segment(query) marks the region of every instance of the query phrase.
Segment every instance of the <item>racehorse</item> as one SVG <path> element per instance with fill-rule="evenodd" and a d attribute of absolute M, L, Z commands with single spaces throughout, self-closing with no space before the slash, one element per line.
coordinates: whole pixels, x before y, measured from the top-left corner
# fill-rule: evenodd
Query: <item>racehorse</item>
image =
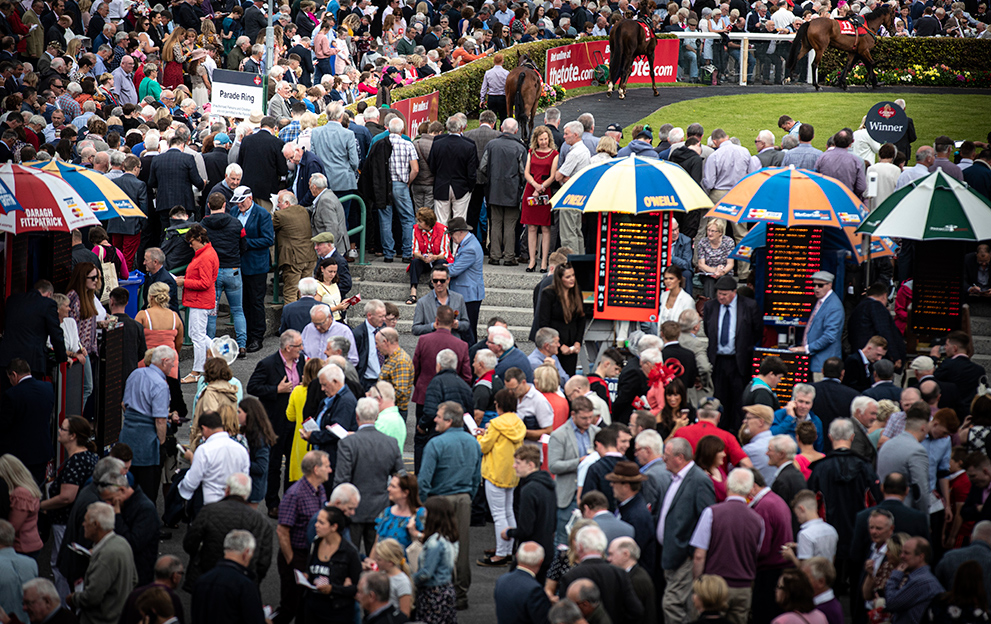
<path fill-rule="evenodd" d="M 647 21 L 624 19 L 614 24 L 609 37 L 610 58 L 607 97 L 611 97 L 615 83 L 619 99 L 625 99 L 626 85 L 631 75 L 634 64 L 638 58 L 644 57 L 649 68 L 654 97 L 659 95 L 655 82 L 654 65 L 654 55 L 657 39 L 649 20 L 655 8 L 653 0 L 651 0 L 646 11 Z"/>
<path fill-rule="evenodd" d="M 879 27 L 883 25 L 890 33 L 894 30 L 893 23 L 894 13 L 889 5 L 883 4 L 874 11 L 863 16 L 863 23 L 866 33 L 861 33 L 857 23 L 852 20 L 844 20 L 853 26 L 853 33 L 843 33 L 840 21 L 830 18 L 816 18 L 802 24 L 795 37 L 788 60 L 788 72 L 792 71 L 797 62 L 812 50 L 816 52 L 812 63 L 813 83 L 816 90 L 820 89 L 818 81 L 818 70 L 819 64 L 827 48 L 832 47 L 847 53 L 847 61 L 838 78 L 838 86 L 846 91 L 846 76 L 857 59 L 861 60 L 866 68 L 871 86 L 878 87 L 871 50 L 876 45 Z"/>
<path fill-rule="evenodd" d="M 521 138 L 526 145 L 533 128 L 533 121 L 536 114 L 542 88 L 542 79 L 532 60 L 525 53 L 519 57 L 517 67 L 510 71 L 507 77 L 505 85 L 505 92 L 507 107 L 519 125 Z"/>

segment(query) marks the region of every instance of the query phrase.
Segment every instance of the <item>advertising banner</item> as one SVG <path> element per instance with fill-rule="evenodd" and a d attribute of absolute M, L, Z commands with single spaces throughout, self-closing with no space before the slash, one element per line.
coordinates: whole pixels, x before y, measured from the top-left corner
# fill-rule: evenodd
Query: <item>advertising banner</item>
<path fill-rule="evenodd" d="M 437 121 L 439 116 L 439 92 L 435 91 L 429 94 L 392 103 L 391 108 L 400 112 L 407 120 L 407 129 L 406 134 L 412 137 L 416 136 L 419 123 Z"/>
<path fill-rule="evenodd" d="M 608 65 L 610 53 L 608 40 L 596 40 L 554 48 L 547 50 L 545 80 L 549 84 L 562 86 L 567 89 L 591 86 L 594 69 L 601 64 Z M 653 69 L 656 83 L 668 83 L 675 82 L 677 74 L 678 52 L 680 40 L 674 39 L 659 39 L 655 48 Z M 646 59 L 640 58 L 634 64 L 629 84 L 650 84 L 651 80 Z"/>

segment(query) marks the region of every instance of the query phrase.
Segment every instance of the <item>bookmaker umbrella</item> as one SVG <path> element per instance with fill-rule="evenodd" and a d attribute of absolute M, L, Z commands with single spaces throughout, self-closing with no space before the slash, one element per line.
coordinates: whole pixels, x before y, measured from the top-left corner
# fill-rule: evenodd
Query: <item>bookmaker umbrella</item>
<path fill-rule="evenodd" d="M 87 168 L 56 160 L 29 162 L 28 166 L 53 174 L 62 178 L 76 190 L 99 220 L 104 221 L 118 217 L 147 217 L 144 213 L 118 185 L 101 173 Z"/>
<path fill-rule="evenodd" d="M 0 215 L 0 231 L 14 233 L 55 231 L 68 232 L 81 227 L 99 225 L 99 221 L 78 192 L 62 178 L 30 167 L 7 163 L 0 166 L 0 203 L 4 206 L 5 214 Z"/>

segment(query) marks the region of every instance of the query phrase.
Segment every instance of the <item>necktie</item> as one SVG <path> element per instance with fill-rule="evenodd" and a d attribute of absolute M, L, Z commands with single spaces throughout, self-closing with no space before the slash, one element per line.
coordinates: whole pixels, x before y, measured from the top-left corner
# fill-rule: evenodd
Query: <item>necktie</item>
<path fill-rule="evenodd" d="M 808 331 L 812 324 L 813 319 L 820 308 L 825 298 L 818 300 L 811 314 L 807 323 L 805 331 L 803 335 L 803 340 L 802 347 L 808 347 Z"/>
<path fill-rule="evenodd" d="M 730 333 L 731 311 L 729 305 L 723 305 L 724 311 L 723 319 L 721 324 L 719 342 L 720 346 L 728 346 L 730 341 Z"/>
<path fill-rule="evenodd" d="M 376 349 L 377 355 L 378 360 L 380 368 L 384 365 L 386 357 L 380 350 Z M 381 327 L 379 327 L 374 330 L 372 340 L 374 341 L 375 338 L 384 325 Z"/>

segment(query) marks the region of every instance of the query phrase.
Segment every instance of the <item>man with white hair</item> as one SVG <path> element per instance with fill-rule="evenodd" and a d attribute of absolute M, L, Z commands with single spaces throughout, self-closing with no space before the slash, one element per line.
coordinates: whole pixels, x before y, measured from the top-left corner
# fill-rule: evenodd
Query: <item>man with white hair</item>
<path fill-rule="evenodd" d="M 642 490 L 644 498 L 652 507 L 656 505 L 659 492 L 669 486 L 671 481 L 671 474 L 668 470 L 663 460 L 663 442 L 659 433 L 652 429 L 646 429 L 639 432 L 634 440 L 634 455 L 640 467 L 640 472 L 649 478 L 643 482 Z"/>
<path fill-rule="evenodd" d="M 161 464 L 159 454 L 160 447 L 165 441 L 167 422 L 170 410 L 170 394 L 165 375 L 167 371 L 171 371 L 177 356 L 173 346 L 160 345 L 153 350 L 151 366 L 136 369 L 128 376 L 123 397 L 124 412 L 119 441 L 130 446 L 134 455 L 131 470 L 135 482 L 154 504 L 157 499 L 159 485 L 161 481 Z"/>
<path fill-rule="evenodd" d="M 327 231 L 334 236 L 335 242 L 340 241 L 340 248 L 347 250 L 350 244 L 347 232 L 347 218 L 342 204 L 335 193 L 328 186 L 328 178 L 323 172 L 317 172 L 309 176 L 307 184 L 312 206 L 310 211 L 311 225 L 311 235 L 316 236 Z"/>
<path fill-rule="evenodd" d="M 288 184 L 288 189 L 295 194 L 300 205 L 307 207 L 312 206 L 316 194 L 311 190 L 311 182 L 314 175 L 324 173 L 323 165 L 318 157 L 295 141 L 285 143 L 282 149 L 283 156 L 286 160 L 289 169 Z M 314 231 L 314 235 L 319 231 Z"/>
<path fill-rule="evenodd" d="M 316 265 L 316 255 L 311 242 L 311 233 L 310 214 L 298 201 L 297 196 L 288 190 L 282 190 L 277 196 L 277 209 L 272 215 L 272 221 L 278 252 L 277 262 L 283 285 L 283 295 L 286 305 L 293 304 L 299 297 L 298 284 L 303 277 L 311 275 Z"/>
<path fill-rule="evenodd" d="M 722 576 L 730 587 L 726 619 L 735 624 L 745 624 L 751 607 L 752 586 L 757 573 L 757 560 L 765 535 L 765 522 L 748 504 L 747 498 L 754 487 L 754 475 L 749 469 L 738 468 L 731 471 L 726 480 L 728 494 L 725 500 L 703 510 L 690 542 L 695 549 L 693 568 L 693 575 L 697 579 L 702 573 Z"/>
<path fill-rule="evenodd" d="M 629 577 L 634 590 L 644 607 L 644 622 L 657 622 L 655 588 L 651 576 L 643 564 L 638 564 L 641 557 L 641 548 L 634 539 L 627 537 L 620 537 L 612 540 L 608 547 L 607 558 L 610 564 L 625 570 Z"/>
<path fill-rule="evenodd" d="M 291 114 L 288 100 L 292 95 L 292 87 L 287 81 L 281 80 L 276 84 L 275 93 L 269 101 L 267 110 L 267 114 L 279 120 L 291 118 Z"/>
<path fill-rule="evenodd" d="M 348 482 L 353 484 L 363 495 L 351 520 L 351 539 L 357 548 L 364 542 L 366 554 L 370 554 L 372 546 L 376 539 L 375 520 L 381 511 L 389 505 L 388 492 L 382 485 L 389 482 L 391 475 L 405 473 L 403 457 L 393 438 L 377 430 L 376 423 L 379 413 L 379 403 L 373 398 L 364 397 L 357 400 L 356 409 L 357 431 L 340 441 L 338 448 L 338 461 L 334 475 L 335 487 Z"/>
<path fill-rule="evenodd" d="M 427 162 L 430 170 L 434 175 L 434 209 L 438 222 L 446 225 L 455 216 L 466 220 L 472 190 L 476 182 L 479 160 L 475 143 L 462 135 L 467 121 L 455 114 L 447 119 L 446 124 L 447 134 L 438 135 L 434 140 Z"/>
<path fill-rule="evenodd" d="M 758 134 L 755 140 L 755 146 L 758 151 L 757 155 L 752 156 L 752 164 L 755 168 L 770 167 L 776 167 L 780 166 L 785 152 L 775 148 L 775 138 L 773 133 L 769 130 L 761 130 Z"/>
<path fill-rule="evenodd" d="M 320 370 L 318 379 L 312 382 L 308 391 L 316 391 L 316 385 L 323 391 L 324 395 L 314 419 L 319 428 L 311 432 L 300 428 L 300 435 L 310 443 L 312 447 L 326 452 L 330 458 L 331 465 L 337 466 L 338 443 L 342 438 L 334 431 L 341 432 L 342 427 L 345 431 L 354 431 L 358 428 L 355 413 L 357 399 L 345 382 L 344 371 L 335 364 L 328 364 Z"/>
<path fill-rule="evenodd" d="M 563 130 L 564 142 L 570 146 L 563 163 L 558 168 L 555 179 L 562 184 L 585 168 L 590 164 L 591 153 L 582 140 L 584 126 L 578 121 L 573 121 L 566 124 Z M 563 246 L 568 247 L 576 254 L 580 255 L 585 253 L 584 239 L 581 229 L 582 211 L 574 210 L 563 210 L 559 212 L 560 220 L 559 224 L 561 241 Z"/>
<path fill-rule="evenodd" d="M 211 622 L 234 621 L 249 624 L 262 624 L 265 618 L 259 586 L 250 575 L 248 567 L 255 555 L 257 540 L 249 531 L 233 530 L 226 535 L 223 542 L 224 558 L 213 569 L 202 576 L 196 584 L 192 593 L 191 620 L 198 622 Z M 281 612 L 288 610 L 290 619 L 295 613 L 295 608 L 283 603 Z"/>
<path fill-rule="evenodd" d="M 558 357 L 558 351 L 560 347 L 560 335 L 558 331 L 550 327 L 544 327 L 537 331 L 535 339 L 535 350 L 527 357 L 534 371 L 536 368 L 549 362 L 557 369 L 560 376 L 562 387 L 570 377 L 562 367 Z"/>
<path fill-rule="evenodd" d="M 355 345 L 354 334 L 348 325 L 334 320 L 329 305 L 321 303 L 313 306 L 309 311 L 311 322 L 302 330 L 303 353 L 307 359 L 312 358 L 323 358 L 328 340 L 334 336 L 343 336 L 350 341 L 351 346 L 347 356 L 353 365 L 358 365 L 359 357 Z"/>
<path fill-rule="evenodd" d="M 489 213 L 491 246 L 489 264 L 498 265 L 501 257 L 505 266 L 516 266 L 516 227 L 520 219 L 521 191 L 525 182 L 523 175 L 527 158 L 527 148 L 518 136 L 519 123 L 511 117 L 502 121 L 500 135 L 487 143 L 479 164 L 479 173 L 488 183 L 485 195 Z"/>
<path fill-rule="evenodd" d="M 580 562 L 560 579 L 557 594 L 562 599 L 567 597 L 569 586 L 575 581 L 581 579 L 590 579 L 601 591 L 602 605 L 613 622 L 636 622 L 643 616 L 644 607 L 634 591 L 630 578 L 626 571 L 607 562 L 605 556 L 608 545 L 606 537 L 601 528 L 597 526 L 586 526 L 578 531 L 575 537 L 576 559 Z"/>
<path fill-rule="evenodd" d="M 320 303 L 315 299 L 318 289 L 318 281 L 312 277 L 307 276 L 299 280 L 298 287 L 298 300 L 283 306 L 281 324 L 279 330 L 280 335 L 288 329 L 292 329 L 301 333 L 310 321 L 309 313 L 312 307 Z"/>
<path fill-rule="evenodd" d="M 525 373 L 527 383 L 533 384 L 533 367 L 525 354 L 515 346 L 515 340 L 511 332 L 505 327 L 495 325 L 488 328 L 488 338 L 485 345 L 499 358 L 499 363 L 495 369 L 495 375 L 503 377 L 510 368 L 519 368 Z"/>
<path fill-rule="evenodd" d="M 184 588 L 191 592 L 200 576 L 214 568 L 223 558 L 223 545 L 225 536 L 232 530 L 246 530 L 253 535 L 258 545 L 258 557 L 253 558 L 248 567 L 259 583 L 263 580 L 270 566 L 274 539 L 274 530 L 270 522 L 248 504 L 253 481 L 246 473 L 232 473 L 227 479 L 224 496 L 221 500 L 204 506 L 191 524 L 183 540 L 183 548 L 190 556 L 190 564 L 186 573 Z"/>
<path fill-rule="evenodd" d="M 23 595 L 21 599 L 27 620 L 31 624 L 75 624 L 78 620 L 69 609 L 63 608 L 61 599 L 53 583 L 46 578 L 33 578 L 17 587 L 23 590 Z M 15 616 L 16 611 L 7 613 L 11 616 L 10 624 L 27 624 Z"/>
<path fill-rule="evenodd" d="M 816 391 L 815 387 L 809 384 L 799 383 L 792 388 L 792 398 L 786 406 L 774 412 L 774 421 L 770 428 L 772 435 L 785 434 L 795 437 L 795 432 L 798 422 L 809 421 L 815 425 L 817 432 L 817 437 L 813 447 L 818 451 L 822 451 L 825 439 L 821 420 L 812 412 Z"/>
<path fill-rule="evenodd" d="M 520 545 L 516 553 L 517 568 L 497 579 L 494 592 L 496 605 L 496 615 L 498 624 L 506 624 L 520 622 L 546 622 L 551 603 L 536 575 L 541 570 L 545 555 L 545 549 L 539 544 L 533 541 L 527 541 Z"/>
<path fill-rule="evenodd" d="M 118 621 L 128 596 L 137 583 L 137 577 L 132 550 L 126 539 L 114 532 L 116 519 L 113 507 L 103 502 L 95 502 L 88 506 L 83 525 L 85 537 L 93 542 L 92 555 L 83 580 L 83 591 L 71 593 L 65 601 L 69 607 L 79 612 L 80 621 L 89 624 L 111 624 Z"/>

